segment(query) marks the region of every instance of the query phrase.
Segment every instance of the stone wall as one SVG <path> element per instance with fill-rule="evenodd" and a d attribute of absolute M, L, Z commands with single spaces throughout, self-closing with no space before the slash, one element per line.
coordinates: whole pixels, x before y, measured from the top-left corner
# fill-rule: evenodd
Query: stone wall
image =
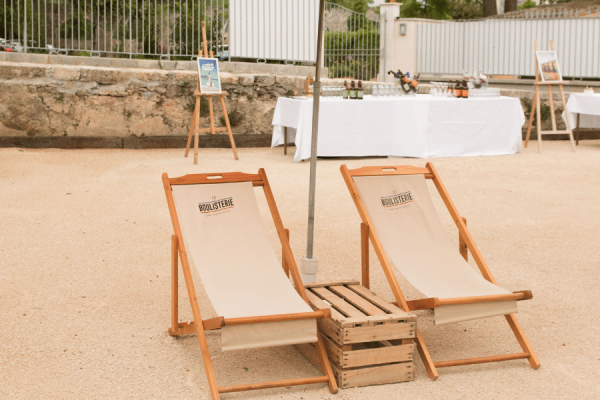
<path fill-rule="evenodd" d="M 193 71 L 168 71 L 154 70 L 14 63 L 0 63 L 0 136 L 136 136 L 187 136 L 195 101 L 193 94 L 196 84 L 197 73 Z M 302 94 L 305 78 L 273 75 L 234 74 L 222 73 L 223 88 L 229 93 L 226 102 L 229 113 L 236 112 L 238 125 L 232 128 L 235 134 L 270 134 L 272 130 L 271 121 L 277 97 Z M 208 127 L 208 101 L 204 100 L 201 109 L 201 125 Z M 222 115 L 220 101 L 214 101 L 216 116 Z"/>
<path fill-rule="evenodd" d="M 188 133 L 195 101 L 194 91 L 197 75 L 196 71 L 124 68 L 112 68 L 71 65 L 37 64 L 0 62 L 0 141 L 6 145 L 44 138 L 57 139 L 61 137 L 87 138 L 89 144 L 92 138 L 154 138 L 163 137 L 186 138 Z M 258 135 L 262 137 L 262 145 L 269 145 L 272 132 L 271 122 L 277 98 L 281 96 L 292 96 L 304 94 L 305 78 L 300 76 L 287 76 L 267 74 L 241 74 L 221 73 L 223 88 L 230 94 L 225 101 L 233 123 L 234 136 Z M 533 94 L 532 87 L 527 90 L 503 90 L 501 94 L 520 98 L 527 114 Z M 201 126 L 209 127 L 208 102 L 204 100 L 201 110 Z M 220 101 L 214 101 L 216 116 L 222 115 Z M 217 136 L 208 135 L 203 137 L 204 141 L 219 140 Z M 558 115 L 562 110 L 562 104 L 556 100 L 555 107 Z M 323 85 L 341 82 L 325 79 Z M 423 83 L 421 91 L 428 92 L 428 86 Z M 10 142 L 9 138 L 23 138 L 23 140 Z M 257 145 L 255 139 L 247 145 Z M 367 92 L 372 83 L 366 82 Z M 562 125 L 562 119 L 558 116 L 557 121 Z M 96 146 L 103 147 L 101 140 Z"/>

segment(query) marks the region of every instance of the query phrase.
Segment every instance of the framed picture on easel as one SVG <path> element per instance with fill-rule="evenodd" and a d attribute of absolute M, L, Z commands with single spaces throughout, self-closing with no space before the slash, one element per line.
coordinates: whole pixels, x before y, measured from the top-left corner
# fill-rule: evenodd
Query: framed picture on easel
<path fill-rule="evenodd" d="M 218 60 L 215 58 L 198 58 L 198 67 L 200 87 L 201 93 L 205 94 L 209 94 L 213 93 L 220 94 L 222 93 L 219 71 L 218 66 Z"/>
<path fill-rule="evenodd" d="M 537 51 L 536 54 L 538 62 L 538 66 L 541 77 L 543 82 L 562 82 L 562 77 L 556 53 L 555 51 Z"/>

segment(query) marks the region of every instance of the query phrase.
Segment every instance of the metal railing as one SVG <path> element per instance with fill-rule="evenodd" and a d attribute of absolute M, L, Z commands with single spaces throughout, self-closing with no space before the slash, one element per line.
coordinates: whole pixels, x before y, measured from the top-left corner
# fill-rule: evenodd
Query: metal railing
<path fill-rule="evenodd" d="M 316 61 L 316 15 L 318 0 L 43 0 L 0 0 L 0 45 L 19 52 L 108 57 L 178 59 L 194 59 L 202 43 L 201 22 L 206 21 L 208 46 L 217 58 L 239 57 L 258 61 L 279 60 L 288 63 Z M 332 3 L 327 3 L 325 17 L 325 66 L 329 68 L 331 77 L 370 80 L 378 75 L 380 55 L 378 14 L 361 14 Z"/>
<path fill-rule="evenodd" d="M 379 16 L 375 14 L 371 17 L 366 14 L 358 13 L 333 3 L 326 3 L 324 25 L 324 51 L 324 64 L 329 70 L 329 78 L 347 78 L 363 80 L 370 80 L 377 77 L 379 71 L 380 51 L 380 29 L 378 20 Z"/>
<path fill-rule="evenodd" d="M 100 0 L 2 0 L 0 11 L 0 38 L 15 51 L 32 52 L 49 52 L 53 54 L 147 58 L 151 57 L 165 59 L 181 57 L 185 59 L 194 58 L 201 46 L 201 21 L 206 21 L 208 47 L 216 57 L 228 57 L 228 18 L 227 0 L 118 0 L 114 1 Z"/>
<path fill-rule="evenodd" d="M 475 69 L 492 75 L 531 76 L 535 74 L 533 41 L 538 40 L 540 50 L 549 50 L 549 41 L 554 40 L 562 75 L 568 78 L 598 78 L 600 74 L 600 17 L 583 18 L 496 19 L 456 22 L 424 21 L 418 23 L 417 56 L 417 68 L 419 72 L 429 74 L 460 74 L 462 70 L 471 71 Z"/>

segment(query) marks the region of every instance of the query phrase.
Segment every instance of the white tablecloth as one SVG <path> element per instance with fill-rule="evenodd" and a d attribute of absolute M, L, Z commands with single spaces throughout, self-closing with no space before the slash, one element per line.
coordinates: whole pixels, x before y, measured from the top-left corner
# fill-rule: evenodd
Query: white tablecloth
<path fill-rule="evenodd" d="M 444 98 L 426 95 L 381 98 L 368 96 L 363 101 L 322 98 L 320 107 L 318 156 L 324 157 L 345 156 L 393 156 L 426 158 L 439 157 L 512 154 L 521 150 L 522 140 L 521 129 L 525 119 L 519 99 L 506 97 L 483 99 L 466 99 Z M 283 126 L 288 127 L 288 141 L 297 145 L 294 162 L 310 158 L 313 100 L 301 100 L 280 97 L 274 113 L 272 147 L 283 144 Z"/>
<path fill-rule="evenodd" d="M 580 119 L 580 128 L 600 128 L 600 94 L 594 94 L 588 95 L 580 93 L 574 93 L 569 96 L 567 103 L 567 108 L 569 112 L 571 129 L 576 129 L 576 114 L 581 114 Z M 566 120 L 564 110 L 562 116 L 566 125 Z"/>

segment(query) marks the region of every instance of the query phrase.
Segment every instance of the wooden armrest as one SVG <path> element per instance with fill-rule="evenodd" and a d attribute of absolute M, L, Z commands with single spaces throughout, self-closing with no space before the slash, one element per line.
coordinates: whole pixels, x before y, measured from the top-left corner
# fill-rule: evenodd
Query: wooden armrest
<path fill-rule="evenodd" d="M 256 323 L 290 321 L 294 320 L 313 319 L 327 318 L 331 316 L 331 310 L 328 308 L 311 312 L 288 314 L 271 315 L 252 317 L 229 318 L 224 320 L 224 325 L 236 325 Z"/>
<path fill-rule="evenodd" d="M 500 295 L 478 296 L 471 297 L 453 298 L 444 299 L 434 298 L 429 298 L 407 301 L 410 311 L 416 310 L 431 309 L 441 306 L 448 305 L 469 304 L 489 302 L 499 301 L 514 300 L 520 301 L 523 300 L 529 300 L 533 298 L 532 291 L 530 290 L 525 290 L 521 291 L 516 291 L 510 294 Z M 395 302 L 391 304 L 397 305 L 397 303 Z"/>

